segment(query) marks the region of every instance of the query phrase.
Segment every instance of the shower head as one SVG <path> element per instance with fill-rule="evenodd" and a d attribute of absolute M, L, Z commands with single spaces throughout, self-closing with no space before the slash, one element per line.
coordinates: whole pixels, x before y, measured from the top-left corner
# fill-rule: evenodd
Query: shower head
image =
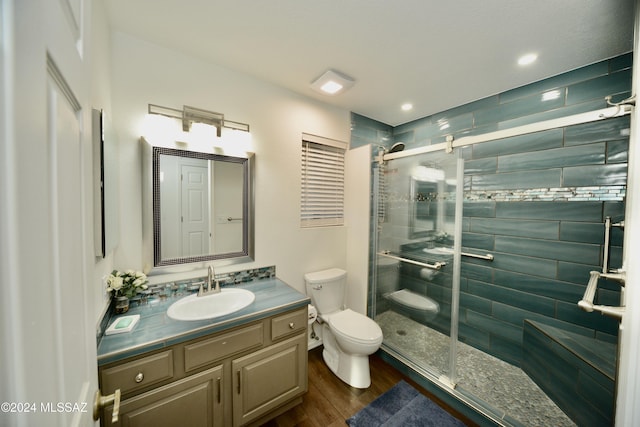
<path fill-rule="evenodd" d="M 402 142 L 396 142 L 389 148 L 387 148 L 381 145 L 377 145 L 378 150 L 386 154 L 393 153 L 403 151 L 406 145 Z"/>
<path fill-rule="evenodd" d="M 393 153 L 403 151 L 405 147 L 405 144 L 402 142 L 397 142 L 392 145 L 392 146 L 388 151 L 388 153 Z"/>
<path fill-rule="evenodd" d="M 404 150 L 405 146 L 406 145 L 402 142 L 395 142 L 388 150 L 386 147 L 378 145 L 378 150 L 379 148 L 378 154 L 375 159 L 380 165 L 384 165 L 384 155 L 386 154 L 400 152 Z"/>

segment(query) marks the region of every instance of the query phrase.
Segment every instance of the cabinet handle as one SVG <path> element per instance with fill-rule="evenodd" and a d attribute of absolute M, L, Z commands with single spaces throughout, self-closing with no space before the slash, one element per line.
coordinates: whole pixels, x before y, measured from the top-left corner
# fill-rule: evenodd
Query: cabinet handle
<path fill-rule="evenodd" d="M 218 403 L 221 403 L 221 379 L 219 376 L 217 379 L 217 389 L 218 397 L 217 399 Z"/>
<path fill-rule="evenodd" d="M 100 417 L 100 410 L 106 406 L 113 403 L 112 419 L 110 423 L 114 424 L 118 422 L 120 403 L 121 393 L 120 389 L 116 389 L 114 393 L 106 396 L 102 396 L 99 388 L 94 395 L 93 418 L 96 422 Z"/>
<path fill-rule="evenodd" d="M 240 394 L 241 390 L 241 372 L 239 369 L 237 372 L 237 393 Z"/>
<path fill-rule="evenodd" d="M 289 328 L 292 329 L 296 328 L 295 327 L 295 326 L 294 322 L 290 322 L 289 324 Z"/>
<path fill-rule="evenodd" d="M 135 377 L 134 379 L 136 383 L 140 383 L 142 382 L 144 378 L 144 374 L 141 372 L 139 372 Z"/>

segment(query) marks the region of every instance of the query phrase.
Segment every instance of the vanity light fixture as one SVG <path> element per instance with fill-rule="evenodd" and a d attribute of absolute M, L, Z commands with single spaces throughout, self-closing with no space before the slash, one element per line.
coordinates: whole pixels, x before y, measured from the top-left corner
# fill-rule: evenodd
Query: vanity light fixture
<path fill-rule="evenodd" d="M 311 87 L 318 92 L 327 95 L 335 95 L 344 92 L 355 84 L 355 80 L 353 78 L 334 70 L 330 69 L 326 71 L 319 77 L 311 83 Z"/>
<path fill-rule="evenodd" d="M 220 137 L 222 133 L 222 127 L 226 128 L 249 132 L 249 125 L 244 123 L 232 121 L 225 119 L 223 114 L 210 111 L 194 107 L 184 106 L 182 110 L 152 104 L 148 104 L 148 113 L 159 115 L 175 119 L 181 120 L 182 124 L 182 128 L 184 132 L 190 132 L 193 125 L 199 123 L 212 126 L 217 129 L 216 136 Z"/>

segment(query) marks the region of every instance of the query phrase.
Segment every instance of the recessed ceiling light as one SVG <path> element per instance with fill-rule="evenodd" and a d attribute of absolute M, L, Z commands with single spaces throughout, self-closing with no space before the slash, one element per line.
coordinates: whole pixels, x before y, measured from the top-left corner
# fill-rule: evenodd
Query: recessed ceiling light
<path fill-rule="evenodd" d="M 404 103 L 403 105 L 402 103 L 401 109 L 404 111 L 409 111 L 413 109 L 413 105 L 410 103 Z"/>
<path fill-rule="evenodd" d="M 328 70 L 310 84 L 314 90 L 326 95 L 335 95 L 345 91 L 355 84 L 355 79 L 334 70 Z"/>
<path fill-rule="evenodd" d="M 529 53 L 520 57 L 518 60 L 518 64 L 522 66 L 529 65 L 536 61 L 537 57 L 537 54 L 533 53 Z"/>

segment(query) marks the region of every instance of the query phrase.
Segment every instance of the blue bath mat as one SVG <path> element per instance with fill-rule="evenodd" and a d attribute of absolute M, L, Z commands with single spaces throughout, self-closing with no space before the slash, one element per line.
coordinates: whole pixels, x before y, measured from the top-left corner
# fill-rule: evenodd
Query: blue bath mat
<path fill-rule="evenodd" d="M 404 381 L 400 382 L 377 398 L 366 407 L 347 420 L 347 424 L 352 427 L 367 427 L 380 426 L 391 427 L 395 426 L 402 427 L 464 427 L 464 423 L 455 418 Z"/>

